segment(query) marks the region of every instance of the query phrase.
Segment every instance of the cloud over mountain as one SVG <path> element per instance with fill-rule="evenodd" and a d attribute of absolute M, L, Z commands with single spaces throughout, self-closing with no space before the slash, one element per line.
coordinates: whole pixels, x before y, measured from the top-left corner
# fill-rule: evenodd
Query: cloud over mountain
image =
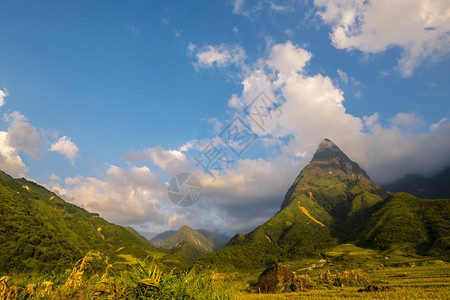
<path fill-rule="evenodd" d="M 242 69 L 242 90 L 240 95 L 234 95 L 229 107 L 234 114 L 241 114 L 253 132 L 259 136 L 254 144 L 267 151 L 277 153 L 263 158 L 235 158 L 230 168 L 213 178 L 202 172 L 193 159 L 194 151 L 204 148 L 208 141 L 196 141 L 196 146 L 189 142 L 189 147 L 180 145 L 179 149 L 165 149 L 159 146 L 125 154 L 121 157 L 132 164 L 137 163 L 140 167 L 131 165 L 127 168 L 109 166 L 101 179 L 86 177 L 66 179 L 65 187 L 54 185 L 53 189 L 77 204 L 97 212 L 109 220 L 123 224 L 132 223 L 150 234 L 187 224 L 192 227 L 221 229 L 227 233 L 246 232 L 263 222 L 277 211 L 287 189 L 303 166 L 308 163 L 320 141 L 326 137 L 332 139 L 353 160 L 359 163 L 377 183 L 385 183 L 410 173 L 418 173 L 427 175 L 450 163 L 450 158 L 447 151 L 450 147 L 450 124 L 441 121 L 440 127 L 429 130 L 429 126 L 417 112 L 399 112 L 385 123 L 377 112 L 361 118 L 346 112 L 344 92 L 338 88 L 330 77 L 320 74 L 312 74 L 305 68 L 314 57 L 312 53 L 288 41 L 272 45 L 265 57 L 261 57 L 256 63 Z M 196 205 L 186 208 L 175 207 L 168 199 L 165 182 L 176 172 L 190 171 L 200 178 L 203 188 L 202 198 Z M 281 113 L 265 114 L 264 129 L 248 114 L 243 113 L 244 107 L 251 104 L 262 91 L 279 107 Z M 152 165 L 160 169 L 161 173 L 156 173 L 147 166 Z M 244 106 L 236 105 L 241 100 Z"/>

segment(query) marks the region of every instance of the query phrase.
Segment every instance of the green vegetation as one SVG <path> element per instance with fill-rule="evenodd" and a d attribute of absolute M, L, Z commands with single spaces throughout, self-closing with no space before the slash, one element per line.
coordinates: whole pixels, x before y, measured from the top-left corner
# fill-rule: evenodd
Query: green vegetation
<path fill-rule="evenodd" d="M 141 260 L 147 257 L 156 257 L 160 258 L 161 263 L 171 267 L 177 266 L 181 268 L 187 267 L 186 263 L 156 248 L 136 232 L 132 233 L 123 227 L 112 224 L 99 217 L 98 214 L 90 213 L 83 209 L 68 203 L 39 185 L 24 179 L 14 179 L 0 171 L 0 274 L 18 272 L 62 273 L 69 267 L 75 263 L 79 257 L 90 251 L 98 251 L 108 256 L 111 262 L 123 262 L 123 267 L 126 268 L 127 262 L 122 255 L 128 255 Z M 99 263 L 96 268 L 104 268 L 103 264 Z"/>
<path fill-rule="evenodd" d="M 238 234 L 230 240 L 225 248 L 217 250 L 217 238 L 206 231 L 197 231 L 185 226 L 176 232 L 163 233 L 154 239 L 156 244 L 167 249 L 156 248 L 132 228 L 114 225 L 94 214 L 68 203 L 39 185 L 23 179 L 14 179 L 0 172 L 0 299 L 247 299 L 313 299 L 320 298 L 343 299 L 351 298 L 398 299 L 420 298 L 427 299 L 446 299 L 449 291 L 450 257 L 450 199 L 430 200 L 420 199 L 406 193 L 388 194 L 370 180 L 365 172 L 329 141 L 324 141 L 310 164 L 304 168 L 287 193 L 280 211 L 265 223 L 248 234 Z M 259 275 L 268 267 L 276 263 L 287 263 L 296 274 L 295 285 L 288 286 L 285 293 L 274 295 L 254 294 Z M 86 253 L 85 257 L 77 262 Z"/>
<path fill-rule="evenodd" d="M 449 279 L 450 265 L 439 261 L 430 261 L 417 265 L 412 265 L 406 264 L 402 266 L 394 267 L 388 267 L 362 271 L 363 276 L 369 279 L 371 285 L 385 288 L 385 291 L 365 292 L 357 292 L 363 287 L 367 286 L 367 284 L 353 284 L 341 286 L 337 286 L 332 284 L 318 284 L 319 279 L 319 275 L 310 275 L 313 288 L 303 292 L 293 292 L 278 294 L 265 294 L 243 293 L 236 296 L 236 299 L 337 299 L 422 299 L 448 299 L 448 294 L 450 290 L 450 283 Z M 336 280 L 335 271 L 331 271 L 332 279 Z M 341 276 L 345 271 L 339 271 Z M 346 272 L 351 275 L 351 269 Z"/>
<path fill-rule="evenodd" d="M 371 217 L 363 234 L 362 239 L 366 244 L 379 249 L 386 249 L 400 244 L 404 245 L 405 250 L 414 253 L 435 255 L 439 253 L 450 251 L 450 199 L 430 200 L 420 199 L 406 193 L 396 193 L 391 196 Z"/>
<path fill-rule="evenodd" d="M 91 263 L 95 262 L 95 257 L 87 256 L 78 262 L 69 274 L 51 279 L 47 278 L 17 278 L 4 276 L 0 278 L 0 299 L 122 299 L 231 299 L 234 291 L 227 288 L 220 279 L 212 279 L 213 274 L 196 274 L 192 272 L 182 272 L 164 271 L 154 262 L 149 263 L 145 262 L 135 264 L 127 271 L 117 270 L 113 264 L 107 264 L 103 273 L 89 273 Z"/>
<path fill-rule="evenodd" d="M 213 267 L 219 270 L 245 270 L 258 268 L 285 260 L 300 259 L 306 257 L 320 257 L 320 253 L 324 250 L 336 246 L 339 242 L 347 242 L 353 240 L 364 224 L 364 220 L 370 216 L 371 209 L 386 198 L 388 194 L 371 181 L 367 175 L 357 164 L 353 162 L 334 145 L 330 148 L 326 142 L 324 147 L 320 147 L 314 158 L 302 171 L 296 179 L 286 195 L 280 210 L 276 215 L 252 232 L 245 235 L 239 235 L 234 237 L 225 248 L 202 256 L 195 266 L 201 268 L 209 268 Z"/>
<path fill-rule="evenodd" d="M 195 267 L 201 269 L 215 268 L 219 270 L 234 271 L 257 269 L 274 263 L 305 258 L 318 258 L 328 249 L 334 247 L 339 243 L 354 243 L 371 248 L 384 250 L 401 245 L 402 251 L 411 254 L 434 255 L 449 252 L 450 232 L 450 200 L 423 200 L 404 193 L 389 195 L 382 189 L 371 181 L 365 172 L 330 141 L 324 141 L 319 147 L 312 161 L 301 172 L 285 196 L 281 209 L 276 215 L 253 231 L 245 235 L 236 235 L 225 248 L 203 256 L 196 262 Z"/>
<path fill-rule="evenodd" d="M 187 226 L 182 226 L 178 231 L 167 239 L 162 243 L 161 243 L 160 247 L 166 249 L 170 249 L 185 241 L 187 241 L 200 250 L 204 252 L 209 252 L 214 250 L 215 248 L 214 242 L 199 232 L 194 230 Z"/>
<path fill-rule="evenodd" d="M 187 226 L 183 226 L 177 231 L 169 231 L 159 234 L 150 241 L 159 247 L 165 249 L 170 253 L 192 264 L 200 257 L 204 254 L 220 248 L 224 246 L 222 242 L 213 234 L 205 230 L 194 230 Z"/>
<path fill-rule="evenodd" d="M 204 255 L 196 263 L 196 267 L 200 268 L 232 271 L 253 269 L 268 266 L 274 263 L 281 262 L 288 259 L 310 257 L 320 257 L 321 250 L 337 245 L 337 240 L 331 237 L 329 230 L 326 226 L 321 226 L 310 219 L 301 209 L 297 202 L 292 202 L 290 205 L 281 211 L 268 221 L 250 233 L 244 236 L 238 235 L 231 240 L 226 247 Z M 309 198 L 302 195 L 297 199 L 310 213 L 316 219 L 321 220 L 327 224 L 331 221 L 329 215 Z"/>
<path fill-rule="evenodd" d="M 208 253 L 206 251 L 198 248 L 191 244 L 190 242 L 186 241 L 182 241 L 182 242 L 173 247 L 168 250 L 168 252 L 182 259 L 186 260 L 190 264 L 194 263 L 197 259 L 206 253 Z"/>
<path fill-rule="evenodd" d="M 31 276 L 26 274 L 0 277 L 0 299 L 211 299 L 315 299 L 319 298 L 336 299 L 361 298 L 368 299 L 447 299 L 450 286 L 449 276 L 450 272 L 450 264 L 442 261 L 428 258 L 408 257 L 392 254 L 389 260 L 385 259 L 386 252 L 364 249 L 351 244 L 337 246 L 324 254 L 327 258 L 328 263 L 320 263 L 316 260 L 306 259 L 291 262 L 297 280 L 304 288 L 302 292 L 293 292 L 288 289 L 281 294 L 255 294 L 255 287 L 262 268 L 251 272 L 217 273 L 206 271 L 201 273 L 164 271 L 153 261 L 145 261 L 137 263 L 127 270 L 116 269 L 116 264 L 107 263 L 107 267 L 99 272 L 94 272 L 93 266 L 98 264 L 97 260 L 105 260 L 103 255 L 89 255 L 80 260 L 73 268 L 64 274 L 44 276 L 40 275 Z M 384 291 L 368 292 L 357 292 L 369 285 L 382 287 Z M 346 266 L 339 262 L 352 262 Z M 328 260 L 333 257 L 333 264 Z"/>

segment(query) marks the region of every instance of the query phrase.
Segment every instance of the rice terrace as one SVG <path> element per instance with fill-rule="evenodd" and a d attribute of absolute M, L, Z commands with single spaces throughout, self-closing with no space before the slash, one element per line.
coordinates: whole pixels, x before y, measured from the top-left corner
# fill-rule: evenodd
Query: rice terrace
<path fill-rule="evenodd" d="M 322 0 L 132 1 L 1 1 L 0 7 L 0 300 L 65 299 L 393 299 L 450 299 L 450 290 L 450 3 L 445 0 Z"/>

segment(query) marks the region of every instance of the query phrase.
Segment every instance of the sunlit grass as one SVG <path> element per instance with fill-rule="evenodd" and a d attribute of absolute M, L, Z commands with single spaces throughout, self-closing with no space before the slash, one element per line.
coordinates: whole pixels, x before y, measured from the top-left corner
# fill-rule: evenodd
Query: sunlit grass
<path fill-rule="evenodd" d="M 310 285 L 305 292 L 286 292 L 278 294 L 255 294 L 255 287 L 261 271 L 224 273 L 209 271 L 198 273 L 187 271 L 177 273 L 160 269 L 156 260 L 140 262 L 136 260 L 136 264 L 129 264 L 130 268 L 125 271 L 116 268 L 106 260 L 106 269 L 100 274 L 89 272 L 90 264 L 101 257 L 97 255 L 87 255 L 76 264 L 72 269 L 61 275 L 47 277 L 29 274 L 6 276 L 0 277 L 0 299 L 151 299 L 447 299 L 450 291 L 450 264 L 437 260 L 406 263 L 402 266 L 393 267 L 380 265 L 376 268 L 361 270 L 339 269 L 339 265 L 332 268 L 326 264 L 312 271 L 299 272 L 295 275 L 307 279 Z M 349 245 L 340 245 L 331 252 L 364 255 L 372 251 Z M 387 291 L 367 292 L 358 292 L 369 284 L 387 288 Z M 133 257 L 124 257 L 129 263 Z"/>

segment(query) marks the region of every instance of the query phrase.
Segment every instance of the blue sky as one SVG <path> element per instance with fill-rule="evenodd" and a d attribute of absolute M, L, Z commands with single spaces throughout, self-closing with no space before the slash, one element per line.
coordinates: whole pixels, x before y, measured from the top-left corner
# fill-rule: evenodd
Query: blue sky
<path fill-rule="evenodd" d="M 10 1 L 1 3 L 0 16 L 0 168 L 13 176 L 24 176 L 47 186 L 65 198 L 116 223 L 132 225 L 149 236 L 161 231 L 187 225 L 223 231 L 229 234 L 248 231 L 263 222 L 278 210 L 285 192 L 301 169 L 311 158 L 319 142 L 326 137 L 331 139 L 353 159 L 362 165 L 377 183 L 385 183 L 410 173 L 432 175 L 450 164 L 450 89 L 448 83 L 450 76 L 450 8 L 447 1 L 302 1 L 236 1 Z M 166 183 L 178 172 L 190 172 L 199 177 L 204 188 L 202 200 L 190 208 L 177 208 L 166 197 Z M 220 138 L 220 133 L 238 116 L 256 138 L 238 157 Z M 201 171 L 195 161 L 212 141 L 229 157 L 230 164 L 212 177 Z M 278 110 L 262 129 L 244 112 L 262 92 Z"/>

